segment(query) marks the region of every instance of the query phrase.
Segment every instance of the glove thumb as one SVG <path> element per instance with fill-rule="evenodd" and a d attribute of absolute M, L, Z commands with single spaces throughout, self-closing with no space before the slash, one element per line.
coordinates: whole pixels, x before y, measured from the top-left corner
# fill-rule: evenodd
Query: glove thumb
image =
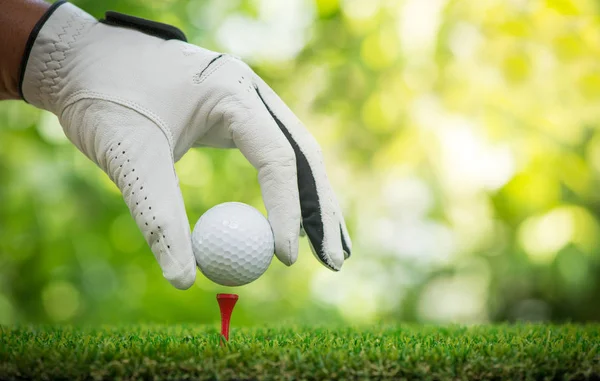
<path fill-rule="evenodd" d="M 188 289 L 195 281 L 196 267 L 191 245 L 190 230 L 180 189 L 175 171 L 168 135 L 158 126 L 148 118 L 132 110 L 110 102 L 94 100 L 82 100 L 70 106 L 62 113 L 61 122 L 68 136 L 78 148 L 101 167 L 119 188 L 130 211 L 160 266 L 166 279 L 177 289 Z"/>

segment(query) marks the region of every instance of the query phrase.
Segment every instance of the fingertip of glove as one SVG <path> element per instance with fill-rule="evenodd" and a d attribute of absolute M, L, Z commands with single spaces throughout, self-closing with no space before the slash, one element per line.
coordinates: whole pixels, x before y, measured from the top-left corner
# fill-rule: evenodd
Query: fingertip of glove
<path fill-rule="evenodd" d="M 351 252 L 347 251 L 344 250 L 343 252 L 344 256 L 344 260 L 346 260 L 351 257 Z"/>
<path fill-rule="evenodd" d="M 163 275 L 171 285 L 180 290 L 186 290 L 190 288 L 195 282 L 196 276 L 196 268 L 195 263 L 191 265 L 186 265 L 181 271 L 174 273 L 168 273 L 164 272 Z"/>
<path fill-rule="evenodd" d="M 344 256 L 342 252 L 339 252 L 323 250 L 319 252 L 316 251 L 311 241 L 309 239 L 309 245 L 313 254 L 318 261 L 322 264 L 329 269 L 333 271 L 340 271 L 343 265 L 344 261 Z"/>
<path fill-rule="evenodd" d="M 344 263 L 344 256 L 342 252 L 342 255 L 331 255 L 329 256 L 332 267 L 330 268 L 334 271 L 340 271 Z"/>
<path fill-rule="evenodd" d="M 340 227 L 340 231 L 342 248 L 344 257 L 344 259 L 348 259 L 351 255 L 352 249 L 352 243 L 347 233 L 347 231 L 345 235 L 345 230 L 341 223 Z"/>
<path fill-rule="evenodd" d="M 283 256 L 276 255 L 279 261 L 284 264 L 284 265 L 288 267 L 292 266 L 295 262 L 295 260 L 290 260 L 287 258 Z"/>
<path fill-rule="evenodd" d="M 295 263 L 297 259 L 298 255 L 298 237 L 294 238 L 288 239 L 282 244 L 278 246 L 276 242 L 275 253 L 276 257 L 285 265 L 289 267 Z"/>

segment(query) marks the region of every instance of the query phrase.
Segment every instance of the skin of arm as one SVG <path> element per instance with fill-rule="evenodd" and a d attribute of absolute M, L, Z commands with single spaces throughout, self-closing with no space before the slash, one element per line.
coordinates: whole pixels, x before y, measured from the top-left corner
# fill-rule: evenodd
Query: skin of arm
<path fill-rule="evenodd" d="M 18 89 L 21 63 L 27 42 L 31 32 L 40 18 L 44 15 L 50 4 L 39 0 L 0 0 L 0 100 L 16 99 L 20 99 Z"/>

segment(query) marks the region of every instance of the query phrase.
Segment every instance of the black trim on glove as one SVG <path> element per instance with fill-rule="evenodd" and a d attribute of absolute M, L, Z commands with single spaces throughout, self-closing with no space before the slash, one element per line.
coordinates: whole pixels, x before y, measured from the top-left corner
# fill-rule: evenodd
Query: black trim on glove
<path fill-rule="evenodd" d="M 299 192 L 302 221 L 302 227 L 309 239 L 319 260 L 328 268 L 334 271 L 338 271 L 328 263 L 323 252 L 324 230 L 321 214 L 321 206 L 314 177 L 310 166 L 306 157 L 288 130 L 267 104 L 257 87 L 254 88 L 258 96 L 292 147 L 296 156 L 297 180 Z M 345 240 L 340 225 L 340 231 L 342 246 L 343 250 L 347 253 L 348 258 L 351 254 L 349 247 Z"/>
<path fill-rule="evenodd" d="M 20 68 L 19 85 L 18 87 L 19 95 L 26 103 L 27 101 L 24 96 L 22 86 L 25 74 L 26 68 L 29 58 L 31 51 L 39 33 L 45 23 L 59 6 L 67 2 L 65 0 L 61 0 L 51 5 L 48 9 L 40 19 L 35 25 L 30 34 L 27 41 L 22 59 Z"/>
<path fill-rule="evenodd" d="M 99 22 L 107 25 L 134 29 L 143 33 L 157 37 L 166 40 L 175 39 L 187 42 L 187 39 L 185 35 L 181 30 L 174 26 L 133 16 L 128 15 L 112 11 L 107 11 L 105 14 L 105 19 L 100 19 Z"/>

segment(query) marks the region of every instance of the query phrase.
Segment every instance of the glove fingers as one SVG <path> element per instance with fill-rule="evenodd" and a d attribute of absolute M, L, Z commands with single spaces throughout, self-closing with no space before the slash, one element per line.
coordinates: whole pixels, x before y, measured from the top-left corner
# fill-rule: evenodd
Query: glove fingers
<path fill-rule="evenodd" d="M 335 196 L 326 175 L 321 151 L 317 142 L 288 107 L 257 75 L 255 79 L 257 95 L 294 150 L 296 161 L 299 193 L 302 217 L 302 226 L 308 236 L 313 252 L 318 260 L 327 267 L 336 271 L 342 267 L 344 259 L 341 230 L 340 223 L 343 219 L 340 213 Z"/>
<path fill-rule="evenodd" d="M 164 277 L 176 288 L 187 289 L 194 283 L 196 274 L 194 257 L 192 252 L 189 225 L 173 164 L 171 150 L 164 134 L 155 124 L 140 114 L 108 102 L 81 101 L 73 106 L 84 107 L 85 111 L 77 113 L 73 111 L 73 115 L 85 115 L 79 122 L 89 124 L 80 130 L 86 132 L 86 137 L 75 143 L 108 174 L 121 191 L 130 211 L 162 269 Z"/>
<path fill-rule="evenodd" d="M 280 261 L 289 266 L 296 261 L 298 254 L 298 240 L 301 215 L 297 184 L 296 167 L 294 151 L 286 138 L 259 99 L 251 91 L 236 95 L 237 103 L 223 112 L 225 119 L 228 123 L 236 146 L 248 160 L 258 171 L 258 177 L 264 202 L 268 213 L 268 218 L 274 234 L 275 242 L 275 254 Z"/>

